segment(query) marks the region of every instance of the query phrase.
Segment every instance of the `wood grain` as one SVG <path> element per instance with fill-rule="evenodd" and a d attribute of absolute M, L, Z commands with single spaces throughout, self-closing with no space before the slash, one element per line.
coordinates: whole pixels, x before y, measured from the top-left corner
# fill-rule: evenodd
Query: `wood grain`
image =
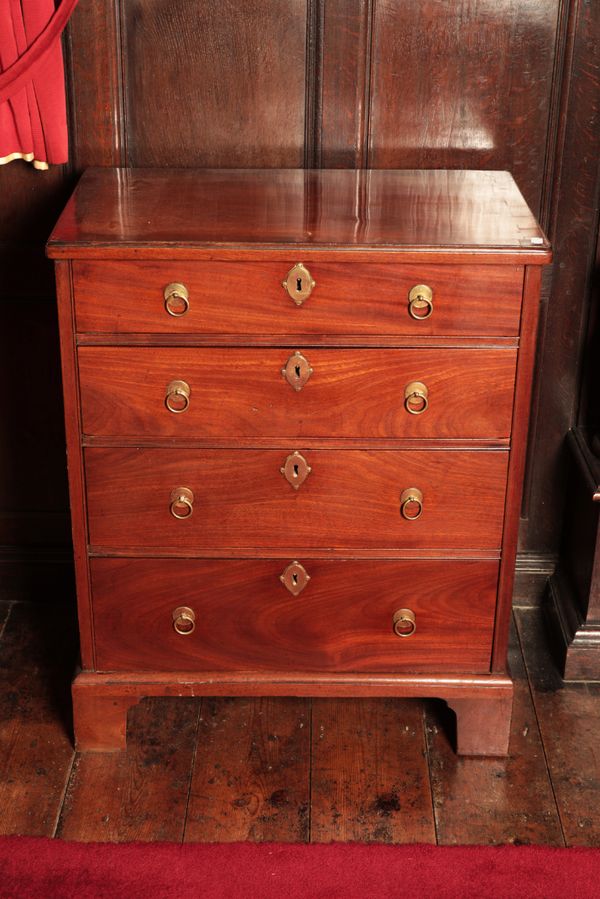
<path fill-rule="evenodd" d="M 88 0 L 76 7 L 66 32 L 66 60 L 70 140 L 70 152 L 73 168 L 79 173 L 91 166 L 107 166 L 125 164 L 126 126 L 124 111 L 124 97 L 120 72 L 123 49 L 118 19 L 119 0 Z"/>
<path fill-rule="evenodd" d="M 310 760 L 310 701 L 305 699 L 275 698 L 255 698 L 225 699 L 203 700 L 198 743 L 186 820 L 185 841 L 261 841 L 306 842 L 309 838 Z"/>
<path fill-rule="evenodd" d="M 368 141 L 368 166 L 381 167 L 505 169 L 514 173 L 533 209 L 539 208 L 550 103 L 559 0 L 500 0 L 490 5 L 461 0 L 450 3 L 398 3 L 393 0 L 381 0 L 374 5 Z"/>
<path fill-rule="evenodd" d="M 297 552 L 315 549 L 500 549 L 501 543 L 508 453 L 491 451 L 453 452 L 430 451 L 308 450 L 298 446 L 311 471 L 297 491 L 281 473 L 289 454 L 285 451 L 262 449 L 255 450 L 85 449 L 85 461 L 90 542 L 93 546 L 154 548 L 162 552 L 232 548 L 297 546 Z M 179 520 L 171 514 L 171 494 L 181 486 L 193 491 L 192 516 Z M 406 520 L 401 513 L 401 498 L 404 490 L 416 487 L 422 492 L 422 514 L 415 520 Z M 177 514 L 188 514 L 185 506 Z M 414 502 L 411 515 L 419 508 Z"/>
<path fill-rule="evenodd" d="M 364 251 L 368 258 L 353 256 L 351 261 L 426 262 L 437 263 L 451 261 L 458 252 L 462 262 L 516 264 L 543 264 L 551 259 L 549 245 L 509 172 L 410 170 L 307 170 L 92 169 L 85 173 L 49 239 L 47 250 L 51 258 L 146 258 L 191 259 L 197 254 L 213 260 L 243 257 L 259 252 L 262 261 L 276 257 L 288 261 L 294 252 L 306 251 L 304 262 L 310 261 L 309 252 L 326 261 L 334 261 L 336 252 L 346 261 L 350 252 Z"/>
<path fill-rule="evenodd" d="M 296 261 L 241 263 L 232 262 L 180 263 L 81 261 L 74 264 L 73 274 L 78 332 L 110 333 L 223 334 L 264 340 L 265 335 L 311 334 L 384 336 L 473 336 L 518 335 L 523 273 L 521 266 L 395 265 L 324 263 L 309 266 L 317 286 L 302 306 L 296 306 L 281 284 Z M 430 317 L 417 322 L 409 313 L 408 293 L 415 285 L 426 283 L 433 291 L 434 311 Z M 172 282 L 184 283 L 189 292 L 189 310 L 176 318 L 165 309 L 164 288 Z"/>
<path fill-rule="evenodd" d="M 512 349 L 329 350 L 298 347 L 314 371 L 303 389 L 296 391 L 281 374 L 293 353 L 288 349 L 128 348 L 81 347 L 78 354 L 84 434 L 101 436 L 240 437 L 339 437 L 500 438 L 509 436 L 516 354 Z M 171 414 L 165 406 L 166 388 L 175 379 L 185 381 L 191 389 L 189 409 L 183 414 Z M 425 414 L 413 415 L 404 408 L 404 393 L 409 382 L 422 381 L 428 389 L 429 406 Z"/>
<path fill-rule="evenodd" d="M 311 768 L 311 842 L 346 841 L 400 843 L 409 842 L 436 843 L 428 768 L 424 742 L 422 703 L 414 700 L 322 699 L 313 701 Z"/>
<path fill-rule="evenodd" d="M 96 645 L 99 671 L 245 671 L 364 672 L 484 672 L 488 671 L 498 566 L 496 562 L 332 562 L 300 558 L 312 579 L 299 596 L 293 597 L 278 579 L 285 566 L 280 561 L 223 561 L 92 559 Z M 417 630 L 410 638 L 399 638 L 393 633 L 392 616 L 397 609 L 409 607 L 416 614 Z M 172 613 L 179 606 L 191 607 L 197 619 L 194 633 L 182 636 L 174 631 Z"/>
<path fill-rule="evenodd" d="M 304 158 L 307 3 L 283 0 L 274 5 L 268 0 L 247 0 L 241 5 L 233 0 L 199 4 L 193 0 L 173 0 L 167 5 L 131 0 L 121 5 L 123 38 L 124 88 L 127 100 L 128 156 L 129 165 L 154 166 L 223 165 L 235 167 L 301 166 Z"/>
<path fill-rule="evenodd" d="M 153 697 L 137 705 L 130 715 L 128 734 L 128 749 L 126 753 L 79 753 L 76 758 L 58 822 L 56 836 L 67 840 L 113 842 L 136 841 L 182 841 L 201 702 L 193 699 L 171 700 Z"/>
<path fill-rule="evenodd" d="M 429 703 L 426 719 L 426 728 L 438 844 L 468 844 L 543 843 L 549 845 L 564 845 L 560 823 L 549 777 L 545 767 L 543 747 L 516 636 L 513 631 L 509 663 L 515 686 L 515 691 L 509 756 L 505 759 L 461 759 L 455 755 L 445 733 L 449 726 L 446 711 Z"/>
<path fill-rule="evenodd" d="M 394 172 L 180 170 L 171 172 L 117 170 L 85 176 L 48 245 L 52 256 L 87 260 L 78 270 L 75 303 L 93 304 L 98 271 L 107 273 L 100 292 L 111 302 L 121 282 L 134 286 L 145 256 L 155 261 L 151 279 L 167 277 L 164 254 L 184 259 L 194 297 L 211 284 L 196 347 L 191 329 L 180 347 L 152 311 L 136 331 L 132 287 L 116 302 L 124 317 L 105 310 L 77 352 L 91 551 L 94 556 L 93 616 L 96 680 L 88 668 L 78 675 L 73 686 L 78 743 L 91 749 L 124 746 L 127 709 L 146 694 L 198 695 L 211 683 L 215 692 L 336 695 L 339 689 L 360 694 L 432 690 L 456 710 L 459 754 L 504 754 L 513 696 L 501 646 L 511 578 L 503 571 L 499 621 L 495 620 L 498 571 L 497 556 L 505 529 L 501 566 L 514 565 L 516 493 L 524 459 L 522 448 L 529 379 L 521 377 L 515 399 L 516 318 L 524 264 L 549 261 L 550 248 L 509 174 L 458 171 Z M 381 340 L 383 346 L 326 348 L 307 343 L 269 348 L 290 316 L 281 317 L 280 262 L 288 265 L 301 254 L 318 278 L 312 309 L 323 297 L 322 320 L 312 324 L 317 344 L 332 336 Z M 435 303 L 442 299 L 441 335 L 400 331 L 407 345 L 388 350 L 391 286 L 406 293 L 418 261 L 435 264 Z M 471 315 L 466 329 L 444 311 L 471 296 L 480 312 L 482 288 L 503 290 L 510 273 L 508 294 L 492 310 L 514 304 L 510 333 L 477 335 L 490 313 Z M 310 455 L 309 482 L 292 495 L 280 475 L 286 460 L 266 442 L 289 439 Z M 281 551 L 289 545 L 313 566 L 302 599 L 282 593 Z M 325 8 L 307 6 L 310 89 L 318 90 L 323 72 L 317 35 Z M 402 652 L 391 622 L 399 600 L 418 617 L 417 628 Z M 405 522 L 397 506 L 412 488 L 422 499 L 423 517 Z M 511 517 L 503 514 L 509 441 L 518 476 L 511 479 Z M 367 442 L 415 441 L 416 451 L 374 450 Z M 186 635 L 174 630 L 180 604 L 197 627 Z M 240 317 L 228 310 L 223 291 L 248 298 Z M 525 367 L 529 373 L 534 326 L 526 314 Z M 539 290 L 538 269 L 526 283 L 527 312 Z M 411 568 L 410 604 L 396 592 Z M 488 677 L 495 630 L 497 683 Z M 170 404 L 177 383 L 187 401 L 177 409 Z M 318 118 L 320 100 L 308 99 L 308 119 Z M 319 153 L 318 142 L 306 141 L 306 159 Z M 191 514 L 174 515 L 181 494 Z M 471 440 L 472 450 L 441 450 Z M 422 408 L 409 407 L 409 397 L 422 395 Z M 396 561 L 375 560 L 387 551 L 399 554 Z M 512 416 L 520 418 L 514 451 Z M 351 449 L 333 450 L 335 442 L 347 439 Z M 189 215 L 195 201 L 204 212 L 200 218 Z M 215 347 L 201 343 L 215 328 Z M 351 288 L 346 264 L 357 266 Z M 468 551 L 482 561 L 458 561 Z M 454 560 L 426 559 L 440 551 Z M 373 322 L 367 304 L 382 310 Z M 366 555 L 347 563 L 340 555 Z M 477 258 L 473 274 L 462 275 Z"/>
<path fill-rule="evenodd" d="M 371 27 L 371 0 L 328 0 L 323 5 L 321 28 L 322 51 L 321 106 L 316 136 L 319 150 L 318 165 L 327 168 L 364 168 L 366 164 L 365 138 L 368 121 L 368 94 L 370 83 L 369 58 L 372 40 Z"/>

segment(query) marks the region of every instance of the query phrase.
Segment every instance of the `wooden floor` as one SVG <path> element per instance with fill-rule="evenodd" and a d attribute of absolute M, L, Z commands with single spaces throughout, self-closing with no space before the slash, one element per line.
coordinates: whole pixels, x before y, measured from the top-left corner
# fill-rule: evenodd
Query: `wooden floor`
<path fill-rule="evenodd" d="M 452 717 L 442 702 L 409 700 L 210 699 L 144 700 L 130 715 L 128 753 L 74 754 L 68 733 L 69 681 L 75 659 L 72 610 L 0 601 L 0 833 L 52 836 L 75 840 L 273 841 L 314 841 L 347 840 L 452 844 L 537 843 L 556 845 L 598 845 L 600 841 L 600 685 L 563 686 L 548 654 L 539 609 L 520 609 L 515 614 L 510 663 L 516 685 L 510 756 L 507 760 L 457 759 L 446 736 Z"/>

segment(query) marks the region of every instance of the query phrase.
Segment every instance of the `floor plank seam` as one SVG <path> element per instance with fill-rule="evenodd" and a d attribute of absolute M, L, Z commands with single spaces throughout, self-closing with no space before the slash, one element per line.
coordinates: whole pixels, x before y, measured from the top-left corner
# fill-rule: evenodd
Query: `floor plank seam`
<path fill-rule="evenodd" d="M 512 616 L 519 647 L 525 668 L 527 680 L 527 684 L 531 700 L 536 723 L 540 737 L 540 741 L 549 783 L 558 818 L 563 845 L 567 847 L 567 842 L 561 813 L 550 768 L 545 744 L 543 731 L 538 713 L 534 689 L 531 682 L 531 678 L 523 643 L 517 615 L 513 611 Z"/>
<path fill-rule="evenodd" d="M 189 777 L 186 804 L 183 819 L 181 844 L 185 843 L 189 807 L 194 774 L 200 733 L 200 727 L 202 719 L 202 715 L 205 704 L 205 700 L 201 698 L 199 706 L 196 723 Z"/>
<path fill-rule="evenodd" d="M 7 601 L 8 607 L 6 617 L 3 622 L 0 623 L 0 641 L 1 641 L 5 632 L 8 623 L 11 617 L 11 614 L 15 603 L 12 601 Z"/>
<path fill-rule="evenodd" d="M 427 730 L 427 724 L 426 705 L 429 700 L 421 700 L 421 712 L 422 730 L 427 766 L 429 790 L 431 805 L 432 817 L 435 839 L 435 846 L 440 845 L 438 830 L 438 824 L 436 811 L 433 792 L 433 787 L 431 769 L 431 758 L 429 742 Z"/>
<path fill-rule="evenodd" d="M 66 774 L 64 788 L 60 798 L 58 804 L 54 825 L 51 832 L 51 836 L 54 840 L 58 837 L 58 832 L 65 803 L 71 783 L 71 778 L 73 777 L 75 762 L 77 755 L 78 754 L 73 750 L 70 763 Z"/>

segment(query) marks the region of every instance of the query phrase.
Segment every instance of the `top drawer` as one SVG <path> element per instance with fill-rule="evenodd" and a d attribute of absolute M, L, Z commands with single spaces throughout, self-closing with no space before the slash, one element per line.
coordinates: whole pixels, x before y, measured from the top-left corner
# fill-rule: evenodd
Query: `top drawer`
<path fill-rule="evenodd" d="M 424 336 L 513 336 L 518 335 L 523 274 L 521 265 L 492 266 L 405 264 L 313 263 L 289 275 L 296 262 L 142 262 L 138 261 L 79 261 L 73 264 L 77 331 L 102 334 L 147 333 L 225 335 L 262 338 L 274 335 L 386 336 L 390 338 Z M 183 297 L 175 295 L 165 297 L 165 289 L 172 284 L 184 285 Z M 423 284 L 429 291 L 416 290 L 411 304 L 411 290 Z"/>

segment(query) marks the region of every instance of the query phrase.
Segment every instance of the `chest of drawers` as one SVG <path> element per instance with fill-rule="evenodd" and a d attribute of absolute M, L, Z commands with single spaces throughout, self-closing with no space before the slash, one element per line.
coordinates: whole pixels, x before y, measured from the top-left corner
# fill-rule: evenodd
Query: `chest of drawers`
<path fill-rule="evenodd" d="M 508 173 L 440 171 L 182 171 L 88 170 L 53 231 L 47 250 L 56 263 L 82 664 L 73 684 L 75 735 L 81 749 L 111 749 L 125 746 L 127 709 L 147 695 L 427 696 L 443 698 L 456 713 L 459 753 L 503 754 L 507 751 L 512 695 L 506 652 L 536 332 L 541 266 L 551 258 L 548 244 Z"/>

